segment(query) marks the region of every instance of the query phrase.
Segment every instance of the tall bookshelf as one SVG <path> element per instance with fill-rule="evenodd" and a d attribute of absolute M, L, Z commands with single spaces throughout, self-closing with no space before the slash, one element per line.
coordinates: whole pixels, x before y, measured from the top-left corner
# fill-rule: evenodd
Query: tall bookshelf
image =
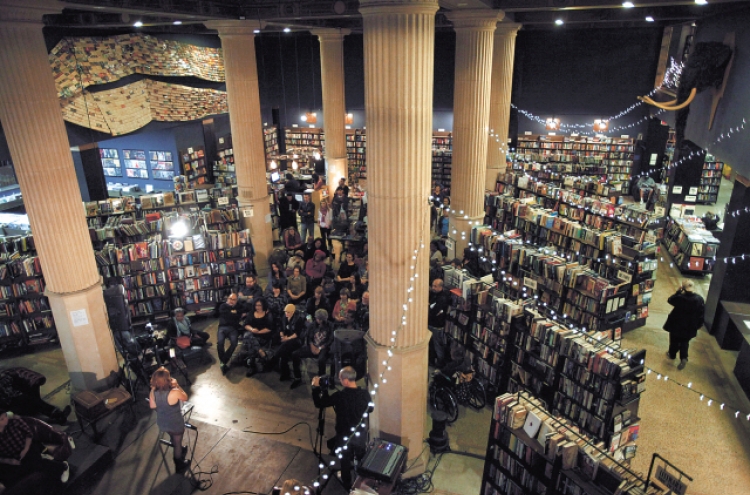
<path fill-rule="evenodd" d="M 210 184 L 211 178 L 205 154 L 205 150 L 203 146 L 197 146 L 179 150 L 180 160 L 183 173 L 187 180 L 187 187 L 190 189 L 205 187 Z"/>
<path fill-rule="evenodd" d="M 279 151 L 278 134 L 278 129 L 274 126 L 269 127 L 264 127 L 263 131 L 264 139 L 264 149 L 266 157 L 278 155 Z"/>
<path fill-rule="evenodd" d="M 721 185 L 721 181 L 724 163 L 716 160 L 714 156 L 709 154 L 706 158 L 702 168 L 697 197 L 697 203 L 704 204 L 714 204 L 717 202 L 719 190 Z"/>
<path fill-rule="evenodd" d="M 221 139 L 217 147 L 217 159 L 213 164 L 213 176 L 216 184 L 222 186 L 231 186 L 237 184 L 236 170 L 233 151 L 231 135 Z"/>
<path fill-rule="evenodd" d="M 432 138 L 432 184 L 439 185 L 445 189 L 450 191 L 451 179 L 452 155 L 452 133 L 443 131 L 434 131 Z"/>
<path fill-rule="evenodd" d="M 322 151 L 324 150 L 325 142 L 324 130 L 320 128 L 307 128 L 293 127 L 291 128 L 285 128 L 285 140 L 287 152 L 294 148 L 316 148 Z"/>
<path fill-rule="evenodd" d="M 55 323 L 47 298 L 44 294 L 45 284 L 40 262 L 35 250 L 32 235 L 13 238 L 6 238 L 0 242 L 0 349 L 54 342 L 57 338 Z"/>
<path fill-rule="evenodd" d="M 367 180 L 366 148 L 366 131 L 363 129 L 346 129 L 347 160 L 349 180 L 357 184 L 361 180 Z"/>

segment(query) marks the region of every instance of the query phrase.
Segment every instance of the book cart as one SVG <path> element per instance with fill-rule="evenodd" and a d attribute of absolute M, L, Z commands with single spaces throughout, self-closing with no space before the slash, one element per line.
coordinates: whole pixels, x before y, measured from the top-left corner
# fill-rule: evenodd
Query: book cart
<path fill-rule="evenodd" d="M 706 230 L 701 220 L 697 218 L 674 218 L 669 221 L 663 241 L 665 248 L 681 272 L 700 275 L 711 273 L 716 262 L 716 256 L 720 242 L 712 233 Z"/>

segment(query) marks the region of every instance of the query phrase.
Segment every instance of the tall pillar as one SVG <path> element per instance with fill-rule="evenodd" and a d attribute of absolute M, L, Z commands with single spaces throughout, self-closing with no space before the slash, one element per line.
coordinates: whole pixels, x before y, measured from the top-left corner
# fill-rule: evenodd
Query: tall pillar
<path fill-rule="evenodd" d="M 325 156 L 327 167 L 327 184 L 330 198 L 334 192 L 341 177 L 348 178 L 347 153 L 345 131 L 345 116 L 346 112 L 345 99 L 343 42 L 344 36 L 349 34 L 351 30 L 331 29 L 318 29 L 311 32 L 318 36 L 320 44 L 322 95 L 323 113 L 325 140 Z"/>
<path fill-rule="evenodd" d="M 467 246 L 472 223 L 483 220 L 485 174 L 489 127 L 490 88 L 493 50 L 493 35 L 497 22 L 504 15 L 501 11 L 486 9 L 451 10 L 446 17 L 452 22 L 456 35 L 453 148 L 451 185 L 451 209 L 449 236 L 456 238 L 456 254 L 460 257 Z"/>
<path fill-rule="evenodd" d="M 434 23 L 438 0 L 360 0 L 360 9 L 364 25 L 365 107 L 367 117 L 368 173 L 370 265 L 371 327 L 368 336 L 369 373 L 379 385 L 374 398 L 376 406 L 370 422 L 371 433 L 409 447 L 409 457 L 414 458 L 421 452 L 425 430 L 425 409 L 427 401 L 427 343 L 428 249 L 420 245 L 420 241 L 429 246 L 429 210 L 427 200 L 430 186 L 434 53 Z M 415 462 L 413 469 L 418 470 L 423 463 Z M 377 379 L 384 373 L 385 381 Z M 402 312 L 407 318 L 402 323 Z"/>
<path fill-rule="evenodd" d="M 498 175 L 506 169 L 506 156 L 509 127 L 515 47 L 517 33 L 522 25 L 504 20 L 498 23 L 495 31 L 492 64 L 489 123 L 490 132 L 487 153 L 485 189 L 494 191 Z"/>
<path fill-rule="evenodd" d="M 46 289 L 72 384 L 78 390 L 103 388 L 111 384 L 111 378 L 118 368 L 98 273 L 82 205 L 81 196 L 42 32 L 42 15 L 61 12 L 62 5 L 55 1 L 26 2 L 22 0 L 0 0 L 0 85 L 0 117 L 12 156 L 46 283 Z"/>
<path fill-rule="evenodd" d="M 243 226 L 250 229 L 252 241 L 256 252 L 255 263 L 257 271 L 263 276 L 268 270 L 268 261 L 273 245 L 273 234 L 270 219 L 269 195 L 266 177 L 266 164 L 260 102 L 257 66 L 253 31 L 263 27 L 258 21 L 211 21 L 204 23 L 207 28 L 217 30 L 221 40 L 225 69 L 227 97 L 238 186 L 238 200 L 243 219 Z M 243 215 L 246 210 L 252 211 L 252 216 Z"/>

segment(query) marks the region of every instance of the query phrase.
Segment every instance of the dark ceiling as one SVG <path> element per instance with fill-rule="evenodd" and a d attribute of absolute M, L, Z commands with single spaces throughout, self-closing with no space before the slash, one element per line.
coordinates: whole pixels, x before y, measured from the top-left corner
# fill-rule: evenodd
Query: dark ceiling
<path fill-rule="evenodd" d="M 190 33 L 204 32 L 203 21 L 221 19 L 248 19 L 265 21 L 268 25 L 263 31 L 277 31 L 287 27 L 293 30 L 305 30 L 316 27 L 346 28 L 361 32 L 362 26 L 358 0 L 62 0 L 62 4 L 66 6 L 62 14 L 47 16 L 46 23 L 49 27 L 101 30 L 133 29 L 134 22 L 140 21 L 149 32 Z M 525 29 L 616 28 L 662 26 L 688 22 L 749 7 L 750 0 L 710 0 L 704 5 L 699 5 L 693 0 L 665 0 L 633 1 L 633 8 L 624 8 L 621 0 L 441 0 L 436 25 L 438 29 L 448 29 L 452 26 L 442 13 L 448 10 L 477 7 L 502 9 L 505 13 L 506 19 L 521 23 Z M 554 24 L 560 18 L 565 24 L 561 27 Z M 649 15 L 654 21 L 647 21 Z"/>

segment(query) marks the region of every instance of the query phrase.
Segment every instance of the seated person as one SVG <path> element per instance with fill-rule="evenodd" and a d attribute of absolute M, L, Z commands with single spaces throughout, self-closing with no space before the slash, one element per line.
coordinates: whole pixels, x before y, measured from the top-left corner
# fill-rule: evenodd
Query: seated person
<path fill-rule="evenodd" d="M 314 257 L 307 260 L 305 267 L 305 274 L 310 280 L 310 284 L 311 288 L 319 286 L 322 282 L 328 268 L 328 264 L 326 262 L 326 254 L 321 250 L 316 250 Z"/>
<path fill-rule="evenodd" d="M 712 212 L 713 211 L 708 211 L 704 217 L 701 218 L 705 226 L 706 230 L 713 231 L 718 230 L 718 224 L 720 221 L 720 217 Z"/>
<path fill-rule="evenodd" d="M 18 417 L 9 418 L 7 412 L 0 412 L 0 481 L 8 488 L 12 487 L 26 477 L 35 473 L 40 473 L 52 480 L 59 480 L 63 483 L 67 482 L 69 477 L 69 464 L 65 461 L 59 461 L 43 457 L 44 445 L 40 442 L 35 440 L 32 428 L 22 419 Z"/>
<path fill-rule="evenodd" d="M 361 282 L 359 272 L 354 272 L 353 279 L 351 283 L 346 285 L 346 287 L 349 291 L 349 299 L 356 303 L 360 300 L 361 296 L 365 289 Z"/>
<path fill-rule="evenodd" d="M 270 266 L 269 279 L 269 283 L 266 288 L 265 294 L 267 295 L 271 293 L 272 289 L 272 282 L 277 281 L 284 292 L 286 289 L 287 276 L 286 275 L 285 269 L 283 269 L 284 265 L 274 262 Z"/>
<path fill-rule="evenodd" d="M 316 251 L 321 250 L 325 255 L 326 260 L 330 254 L 330 253 L 322 238 L 319 237 L 315 239 L 310 243 L 307 244 L 304 258 L 306 262 L 307 261 L 314 258 Z"/>
<path fill-rule="evenodd" d="M 356 303 L 350 300 L 350 293 L 348 289 L 342 289 L 339 294 L 341 296 L 334 306 L 333 313 L 334 326 L 337 328 L 344 327 L 350 327 L 354 320 L 354 315 L 356 311 Z"/>
<path fill-rule="evenodd" d="M 294 389 L 302 384 L 301 375 L 301 359 L 311 357 L 316 358 L 318 363 L 318 375 L 322 376 L 326 374 L 326 367 L 329 350 L 334 338 L 333 330 L 328 321 L 328 313 L 323 309 L 318 309 L 315 314 L 313 325 L 307 330 L 305 340 L 300 348 L 292 353 L 294 379 L 290 388 Z"/>
<path fill-rule="evenodd" d="M 317 286 L 313 292 L 313 296 L 308 299 L 306 305 L 306 313 L 311 319 L 314 315 L 318 309 L 323 309 L 330 313 L 331 309 L 327 298 L 324 290 L 322 286 Z"/>
<path fill-rule="evenodd" d="M 276 248 L 268 259 L 269 266 L 274 263 L 281 267 L 285 267 L 288 260 L 288 254 L 284 249 Z"/>
<path fill-rule="evenodd" d="M 448 377 L 452 377 L 456 372 L 465 373 L 471 373 L 472 370 L 471 359 L 466 355 L 464 346 L 453 340 L 450 350 L 450 354 L 451 360 L 445 365 L 438 370 Z"/>
<path fill-rule="evenodd" d="M 438 260 L 441 264 L 443 261 L 443 255 L 441 251 L 438 247 L 436 241 L 435 243 L 434 241 L 430 243 L 430 261 L 434 260 Z"/>
<path fill-rule="evenodd" d="M 62 410 L 46 402 L 41 398 L 40 387 L 46 382 L 46 378 L 40 374 L 22 367 L 15 367 L 0 372 L 0 411 L 12 411 L 17 414 L 25 416 L 33 416 L 42 415 L 48 417 L 51 422 L 62 425 L 67 424 L 67 418 L 71 411 L 71 407 L 67 406 Z"/>
<path fill-rule="evenodd" d="M 245 285 L 238 288 L 237 293 L 238 300 L 242 303 L 252 305 L 253 301 L 263 296 L 263 291 L 257 281 L 257 275 L 250 274 L 245 277 Z"/>
<path fill-rule="evenodd" d="M 342 289 L 350 287 L 352 282 L 354 282 L 354 275 L 359 271 L 359 267 L 355 262 L 354 254 L 348 251 L 345 255 L 345 261 L 341 263 L 337 274 L 335 278 L 336 290 L 339 291 Z"/>
<path fill-rule="evenodd" d="M 364 262 L 360 267 L 359 271 L 360 281 L 365 290 L 367 290 L 369 286 L 369 259 L 365 257 Z"/>
<path fill-rule="evenodd" d="M 296 311 L 296 307 L 292 304 L 288 304 L 284 309 L 280 333 L 281 346 L 277 350 L 276 357 L 279 363 L 280 377 L 280 381 L 286 381 L 291 379 L 291 373 L 289 369 L 289 362 L 292 358 L 292 353 L 297 350 L 302 346 L 302 340 L 304 336 L 305 328 L 305 320 L 304 316 Z"/>
<path fill-rule="evenodd" d="M 254 310 L 247 315 L 243 322 L 243 327 L 246 332 L 242 336 L 245 347 L 246 355 L 245 359 L 248 369 L 246 376 L 251 377 L 257 372 L 256 359 L 264 360 L 267 354 L 264 348 L 268 348 L 275 337 L 273 318 L 270 312 L 267 301 L 261 297 L 254 303 Z"/>
<path fill-rule="evenodd" d="M 294 266 L 292 274 L 287 281 L 287 293 L 290 303 L 295 304 L 302 302 L 305 298 L 307 289 L 306 282 L 306 277 L 302 275 L 300 266 Z"/>
<path fill-rule="evenodd" d="M 268 304 L 269 309 L 274 320 L 274 322 L 280 322 L 282 317 L 284 308 L 289 302 L 288 296 L 282 288 L 281 284 L 276 280 L 271 282 L 271 292 L 265 298 Z"/>
<path fill-rule="evenodd" d="M 357 308 L 355 314 L 355 321 L 357 325 L 361 330 L 365 332 L 369 331 L 369 291 L 363 292 L 361 300 L 357 304 Z"/>
<path fill-rule="evenodd" d="M 289 260 L 286 267 L 286 273 L 288 277 L 292 274 L 294 267 L 299 266 L 301 270 L 304 269 L 305 263 L 304 254 L 301 250 L 297 250 L 294 254 Z"/>
<path fill-rule="evenodd" d="M 284 245 L 287 250 L 296 250 L 304 248 L 304 243 L 298 231 L 294 228 L 287 228 L 284 232 L 283 237 Z"/>
<path fill-rule="evenodd" d="M 199 331 L 191 327 L 191 321 L 185 314 L 185 310 L 179 307 L 174 310 L 174 317 L 170 319 L 167 325 L 167 334 L 169 338 L 176 339 L 181 336 L 190 337 L 190 346 L 202 346 L 206 344 L 210 337 L 207 332 Z"/>

